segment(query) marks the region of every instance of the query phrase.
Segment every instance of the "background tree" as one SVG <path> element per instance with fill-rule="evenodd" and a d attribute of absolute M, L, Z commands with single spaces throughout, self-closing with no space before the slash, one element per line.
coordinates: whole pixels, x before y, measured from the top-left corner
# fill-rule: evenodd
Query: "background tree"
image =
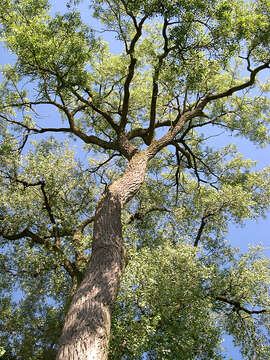
<path fill-rule="evenodd" d="M 228 224 L 264 215 L 269 208 L 270 191 L 269 168 L 255 172 L 254 162 L 244 159 L 233 144 L 219 149 L 208 144 L 215 127 L 242 136 L 261 146 L 268 144 L 269 106 L 269 83 L 263 78 L 269 69 L 270 4 L 268 0 L 245 3 L 237 0 L 185 1 L 132 1 L 118 0 L 90 1 L 89 16 L 101 22 L 104 30 L 114 33 L 121 49 L 118 54 L 111 53 L 108 44 L 83 22 L 71 2 L 67 14 L 52 15 L 46 0 L 3 0 L 0 6 L 2 39 L 10 52 L 16 55 L 16 63 L 2 67 L 0 118 L 1 122 L 1 191 L 0 226 L 1 244 L 1 346 L 6 350 L 3 359 L 138 359 L 222 359 L 221 341 L 224 332 L 230 333 L 246 358 L 267 359 L 270 354 L 267 338 L 269 322 L 269 262 L 257 247 L 242 256 L 225 241 Z M 66 134 L 70 140 L 63 140 L 58 134 Z"/>

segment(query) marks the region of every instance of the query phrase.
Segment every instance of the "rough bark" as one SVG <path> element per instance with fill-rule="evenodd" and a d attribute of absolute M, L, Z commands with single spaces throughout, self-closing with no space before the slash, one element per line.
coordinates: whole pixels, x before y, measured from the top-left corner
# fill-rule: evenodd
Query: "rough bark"
<path fill-rule="evenodd" d="M 125 251 L 123 243 L 121 225 L 121 210 L 126 202 L 138 191 L 144 180 L 147 164 L 149 157 L 146 151 L 140 151 L 133 156 L 123 176 L 113 183 L 108 188 L 99 200 L 95 216 L 92 251 L 92 255 L 84 278 L 75 294 L 69 310 L 66 316 L 58 353 L 57 360 L 103 360 L 107 359 L 111 322 L 111 310 L 116 298 L 125 265 Z"/>

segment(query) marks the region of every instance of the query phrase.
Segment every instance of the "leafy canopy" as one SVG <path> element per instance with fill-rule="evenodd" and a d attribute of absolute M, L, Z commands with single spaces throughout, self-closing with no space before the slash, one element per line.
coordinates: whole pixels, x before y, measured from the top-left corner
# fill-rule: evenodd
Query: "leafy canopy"
<path fill-rule="evenodd" d="M 246 2 L 237 0 L 180 1 L 170 0 L 135 1 L 115 0 L 88 1 L 90 8 L 85 25 L 81 19 L 79 1 L 70 1 L 65 14 L 53 14 L 47 0 L 2 0 L 0 5 L 1 37 L 3 44 L 15 58 L 15 63 L 3 65 L 0 89 L 0 231 L 1 305 L 0 355 L 4 359 L 54 359 L 65 313 L 91 256 L 92 226 L 97 199 L 106 187 L 122 174 L 132 153 L 125 144 L 130 143 L 135 151 L 144 149 L 163 138 L 164 145 L 150 163 L 145 181 L 140 191 L 123 210 L 123 235 L 129 255 L 129 260 L 113 315 L 110 359 L 203 359 L 223 359 L 222 340 L 224 333 L 231 334 L 247 360 L 269 358 L 269 260 L 265 258 L 260 248 L 251 248 L 247 254 L 241 254 L 227 242 L 228 225 L 267 215 L 270 203 L 269 167 L 258 171 L 254 162 L 244 158 L 233 144 L 220 148 L 218 137 L 211 138 L 221 132 L 245 137 L 258 146 L 269 145 L 269 82 L 265 77 L 269 73 L 270 1 L 264 0 Z M 120 50 L 115 52 L 102 37 L 108 33 L 116 37 L 112 41 Z M 166 133 L 175 135 L 167 142 Z M 62 133 L 70 137 L 63 141 Z"/>

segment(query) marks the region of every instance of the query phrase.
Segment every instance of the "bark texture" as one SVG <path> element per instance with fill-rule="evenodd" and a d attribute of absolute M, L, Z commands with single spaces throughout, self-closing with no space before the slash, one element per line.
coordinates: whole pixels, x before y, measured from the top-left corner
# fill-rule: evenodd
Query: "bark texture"
<path fill-rule="evenodd" d="M 123 176 L 111 184 L 99 200 L 95 216 L 92 251 L 92 255 L 84 278 L 73 298 L 69 311 L 66 316 L 58 353 L 57 360 L 103 360 L 107 359 L 111 324 L 111 311 L 117 295 L 122 275 L 124 270 L 126 257 L 123 243 L 121 225 L 121 210 L 126 202 L 138 191 L 144 180 L 149 155 L 144 151 L 140 151 L 132 157 Z"/>

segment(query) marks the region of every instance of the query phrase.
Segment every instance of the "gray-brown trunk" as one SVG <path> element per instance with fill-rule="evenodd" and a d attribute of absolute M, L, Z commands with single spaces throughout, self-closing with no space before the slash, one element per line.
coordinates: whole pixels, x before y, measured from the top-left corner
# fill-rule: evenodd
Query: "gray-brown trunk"
<path fill-rule="evenodd" d="M 106 360 L 108 356 L 108 350 L 110 334 L 111 320 L 111 311 L 117 295 L 125 264 L 125 251 L 123 243 L 121 227 L 121 210 L 123 206 L 139 189 L 144 180 L 145 173 L 148 160 L 147 153 L 141 152 L 134 155 L 127 168 L 123 176 L 113 183 L 100 198 L 97 208 L 95 217 L 92 250 L 92 255 L 84 278 L 75 294 L 69 310 L 66 316 L 58 353 L 57 360 Z"/>

